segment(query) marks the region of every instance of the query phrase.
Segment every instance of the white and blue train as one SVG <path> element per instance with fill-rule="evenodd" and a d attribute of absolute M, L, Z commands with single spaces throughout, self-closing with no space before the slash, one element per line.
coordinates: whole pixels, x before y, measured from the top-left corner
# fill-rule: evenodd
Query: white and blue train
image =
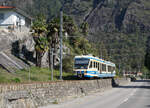
<path fill-rule="evenodd" d="M 94 56 L 85 55 L 87 56 L 75 56 L 74 61 L 74 71 L 77 77 L 82 78 L 92 78 L 96 77 L 99 78 L 110 77 L 114 77 L 116 74 L 115 68 L 116 68 L 114 63 L 110 62 L 111 61 L 106 61 L 97 57 L 92 57 Z"/>

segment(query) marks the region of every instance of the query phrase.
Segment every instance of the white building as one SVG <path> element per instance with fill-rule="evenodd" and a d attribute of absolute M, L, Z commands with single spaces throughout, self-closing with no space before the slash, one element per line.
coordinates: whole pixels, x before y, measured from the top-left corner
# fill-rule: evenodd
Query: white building
<path fill-rule="evenodd" d="M 19 28 L 24 27 L 30 27 L 32 19 L 31 17 L 21 10 L 17 8 L 8 6 L 0 6 L 0 27 L 10 27 L 17 28 L 21 27 Z"/>

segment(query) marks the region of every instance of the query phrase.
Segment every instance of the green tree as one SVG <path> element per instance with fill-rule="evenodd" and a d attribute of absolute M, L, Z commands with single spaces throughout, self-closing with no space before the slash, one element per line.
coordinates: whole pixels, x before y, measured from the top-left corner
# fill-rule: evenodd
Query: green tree
<path fill-rule="evenodd" d="M 56 17 L 52 19 L 48 24 L 47 30 L 49 31 L 47 37 L 49 42 L 49 46 L 50 50 L 52 48 L 54 49 L 54 53 L 56 53 L 58 49 L 59 40 L 60 24 L 60 18 L 58 17 Z M 65 33 L 65 32 L 70 35 L 73 35 L 74 31 L 75 33 L 77 29 L 77 27 L 74 22 L 72 18 L 69 16 L 64 15 L 63 18 L 63 33 Z M 56 55 L 54 55 L 53 58 L 53 63 L 55 64 Z M 51 64 L 50 62 L 49 65 Z"/>
<path fill-rule="evenodd" d="M 145 65 L 150 71 L 150 37 L 148 37 L 147 44 L 146 54 L 145 61 Z"/>
<path fill-rule="evenodd" d="M 99 57 L 100 57 L 105 60 L 109 60 L 109 59 L 108 55 L 107 50 L 103 42 L 99 42 L 101 43 L 97 44 L 98 51 L 99 53 Z"/>
<path fill-rule="evenodd" d="M 77 31 L 78 33 L 78 29 L 72 17 L 70 16 L 68 16 L 64 15 L 63 18 L 63 24 L 64 32 L 68 32 L 66 33 L 71 36 L 72 35 L 74 35 Z"/>
<path fill-rule="evenodd" d="M 47 31 L 46 27 L 47 28 L 45 17 L 44 19 L 43 15 L 38 15 L 35 21 L 34 21 L 32 26 L 31 29 L 33 31 L 32 35 L 35 42 L 36 59 L 36 66 L 41 67 L 41 61 L 44 54 L 48 49 L 48 42 L 46 37 Z"/>
<path fill-rule="evenodd" d="M 49 42 L 49 49 L 53 49 L 53 53 L 56 53 L 53 55 L 53 64 L 55 64 L 55 59 L 56 55 L 55 54 L 56 54 L 59 42 L 59 33 L 60 23 L 59 25 L 60 21 L 59 18 L 55 18 L 51 20 L 48 24 L 48 28 L 47 28 L 49 32 L 48 31 L 47 38 Z M 52 60 L 49 60 L 49 68 L 51 66 L 51 62 L 50 61 Z M 49 59 L 50 57 L 50 52 L 49 54 Z"/>
<path fill-rule="evenodd" d="M 87 35 L 89 28 L 89 27 L 87 22 L 84 22 L 82 23 L 80 28 L 81 28 L 83 34 Z"/>
<path fill-rule="evenodd" d="M 78 39 L 79 42 L 78 47 L 78 49 L 79 47 L 82 52 L 82 54 L 86 55 L 90 53 L 92 48 L 91 49 L 91 45 L 90 45 L 88 40 L 82 37 L 81 36 L 79 41 Z"/>

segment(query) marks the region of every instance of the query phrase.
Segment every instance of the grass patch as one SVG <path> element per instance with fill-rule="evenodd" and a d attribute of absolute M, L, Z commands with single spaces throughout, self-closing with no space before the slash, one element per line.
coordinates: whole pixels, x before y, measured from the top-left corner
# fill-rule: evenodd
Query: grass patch
<path fill-rule="evenodd" d="M 0 83 L 5 83 L 18 82 L 17 79 L 14 78 L 17 78 L 15 74 L 10 73 L 1 68 L 0 69 Z M 18 77 L 18 79 L 19 79 L 19 78 Z"/>
<path fill-rule="evenodd" d="M 20 83 L 30 82 L 28 81 L 33 82 L 46 82 L 51 81 L 51 71 L 47 68 L 43 68 L 31 67 L 31 68 L 20 70 L 19 70 L 14 73 L 9 73 L 6 71 L 0 68 L 0 83 L 19 83 L 22 82 Z M 63 79 L 65 80 L 69 80 L 74 79 L 73 74 L 73 72 L 63 72 Z M 53 80 L 55 81 L 59 80 L 59 74 L 60 76 L 59 70 L 54 70 L 53 75 Z"/>
<path fill-rule="evenodd" d="M 12 79 L 12 82 L 19 83 L 21 82 L 20 78 L 16 78 Z"/>
<path fill-rule="evenodd" d="M 51 103 L 53 104 L 58 104 L 58 101 L 56 100 Z"/>

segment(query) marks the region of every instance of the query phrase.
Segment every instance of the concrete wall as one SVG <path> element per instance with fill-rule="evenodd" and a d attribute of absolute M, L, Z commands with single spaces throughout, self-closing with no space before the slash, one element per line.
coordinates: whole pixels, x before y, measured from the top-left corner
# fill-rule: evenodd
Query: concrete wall
<path fill-rule="evenodd" d="M 102 79 L 98 80 L 88 80 L 70 81 L 51 82 L 44 83 L 40 83 L 24 84 L 18 84 L 4 85 L 0 85 L 0 108 L 37 108 L 38 106 L 42 106 L 50 104 L 54 102 L 60 102 L 68 99 L 90 94 L 90 93 L 97 92 L 101 92 L 106 90 L 112 88 L 112 80 L 110 79 Z M 128 80 L 124 79 L 119 79 L 121 80 L 117 80 L 117 83 L 123 84 L 128 82 Z"/>

